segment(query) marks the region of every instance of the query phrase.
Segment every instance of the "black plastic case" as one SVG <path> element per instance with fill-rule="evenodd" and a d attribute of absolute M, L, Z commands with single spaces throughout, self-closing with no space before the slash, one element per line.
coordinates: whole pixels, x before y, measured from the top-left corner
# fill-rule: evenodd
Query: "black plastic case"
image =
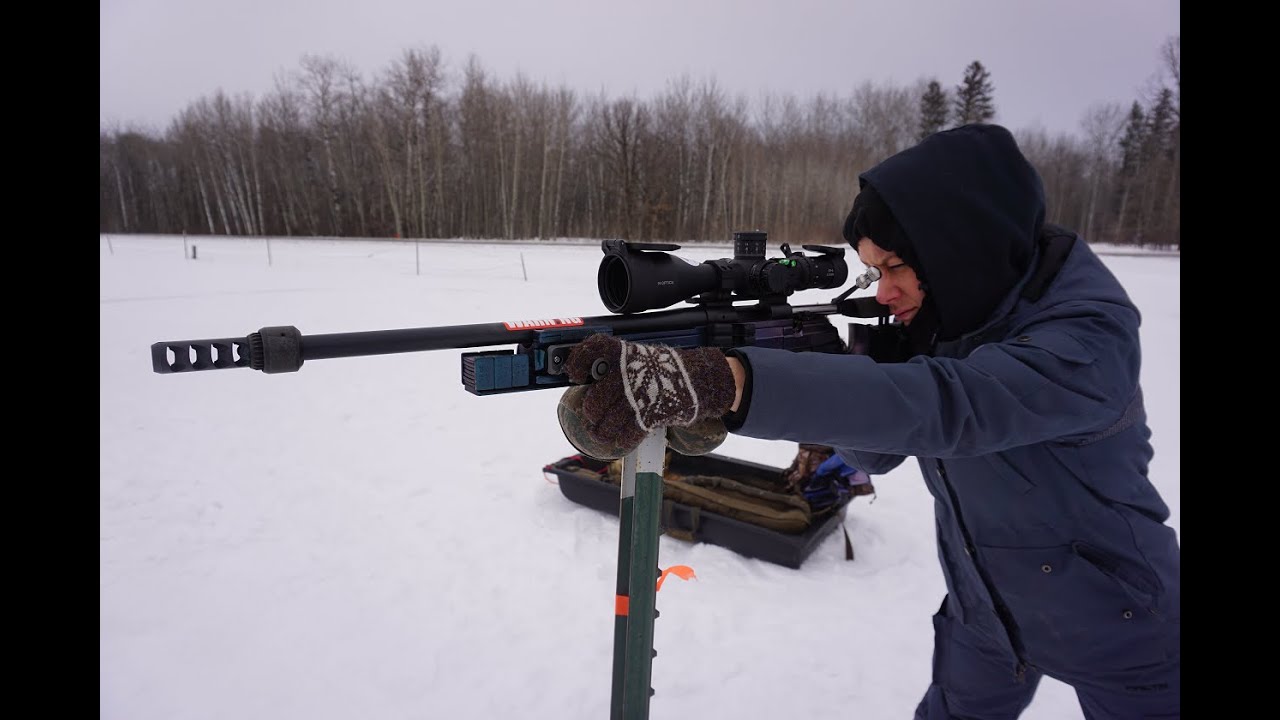
<path fill-rule="evenodd" d="M 703 509 L 665 499 L 660 525 L 669 535 L 725 547 L 743 555 L 791 568 L 799 568 L 820 542 L 844 522 L 845 504 L 839 507 L 802 533 L 790 534 L 751 524 Z M 563 495 L 573 502 L 618 516 L 620 503 L 619 488 L 604 478 L 607 463 L 575 454 L 543 467 L 543 471 L 556 475 Z M 783 469 L 714 454 L 687 456 L 671 452 L 669 470 L 682 475 L 711 475 L 746 481 L 755 480 L 775 484 Z"/>

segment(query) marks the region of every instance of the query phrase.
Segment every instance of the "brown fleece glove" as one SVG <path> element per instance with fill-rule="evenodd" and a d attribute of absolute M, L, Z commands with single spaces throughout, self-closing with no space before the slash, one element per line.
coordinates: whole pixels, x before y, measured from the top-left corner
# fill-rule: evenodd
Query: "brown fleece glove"
<path fill-rule="evenodd" d="M 688 427 L 705 420 L 714 420 L 727 413 L 735 397 L 736 387 L 731 370 L 722 351 L 716 348 L 697 348 L 679 349 L 663 345 L 627 342 L 608 335 L 595 334 L 574 348 L 565 365 L 570 381 L 579 384 L 590 382 L 582 394 L 577 421 L 595 443 L 614 448 L 631 449 L 639 445 L 649 431 L 659 427 Z M 609 369 L 603 377 L 591 383 L 593 366 L 602 359 Z"/>

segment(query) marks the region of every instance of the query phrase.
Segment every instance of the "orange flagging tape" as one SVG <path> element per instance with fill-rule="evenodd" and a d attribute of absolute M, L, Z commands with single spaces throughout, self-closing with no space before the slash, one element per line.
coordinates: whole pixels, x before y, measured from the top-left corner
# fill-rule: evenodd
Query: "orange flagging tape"
<path fill-rule="evenodd" d="M 629 596 L 617 595 L 615 597 L 615 614 L 619 616 L 627 616 L 629 613 Z"/>
<path fill-rule="evenodd" d="M 660 590 L 668 574 L 673 573 L 684 580 L 694 579 L 696 577 L 692 568 L 681 565 L 672 566 L 662 571 L 657 580 L 656 587 L 656 592 Z"/>

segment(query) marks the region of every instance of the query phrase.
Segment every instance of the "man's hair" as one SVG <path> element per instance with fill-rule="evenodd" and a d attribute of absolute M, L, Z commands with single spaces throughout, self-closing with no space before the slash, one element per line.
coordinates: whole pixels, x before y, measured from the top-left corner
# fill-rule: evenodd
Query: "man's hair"
<path fill-rule="evenodd" d="M 927 285 L 924 271 L 905 232 L 873 185 L 865 183 L 854 201 L 853 206 L 845 221 L 842 234 L 856 252 L 858 243 L 863 238 L 869 238 L 879 247 L 888 252 L 893 252 L 914 270 L 921 283 Z"/>

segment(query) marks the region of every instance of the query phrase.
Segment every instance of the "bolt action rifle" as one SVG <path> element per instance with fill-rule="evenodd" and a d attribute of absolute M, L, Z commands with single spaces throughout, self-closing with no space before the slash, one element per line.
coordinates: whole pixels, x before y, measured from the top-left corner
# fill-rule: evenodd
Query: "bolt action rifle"
<path fill-rule="evenodd" d="M 563 370 L 571 349 L 594 333 L 607 333 L 631 342 L 663 344 L 674 347 L 763 347 L 822 352 L 862 352 L 882 341 L 868 324 L 850 323 L 848 348 L 827 317 L 834 314 L 887 321 L 888 309 L 870 297 L 848 299 L 853 290 L 864 289 L 880 277 L 875 267 L 858 277 L 847 291 L 825 304 L 793 306 L 786 299 L 797 290 L 839 288 L 849 276 L 842 248 L 804 244 L 811 257 L 782 244 L 782 257 L 765 259 L 766 232 L 734 233 L 734 257 L 693 264 L 669 254 L 679 245 L 605 240 L 597 278 L 601 301 L 614 315 L 343 333 L 303 335 L 293 326 L 268 326 L 246 336 L 207 340 L 161 341 L 150 346 L 154 372 L 164 374 L 249 367 L 270 374 L 298 371 L 306 361 L 394 353 L 515 345 L 514 349 L 463 352 L 460 373 L 465 390 L 477 395 L 567 387 L 571 384 Z M 648 718 L 656 592 L 665 432 L 659 427 L 624 459 L 621 487 L 611 718 Z M 609 369 L 597 364 L 592 376 L 601 378 Z M 684 300 L 693 307 L 661 310 Z"/>

